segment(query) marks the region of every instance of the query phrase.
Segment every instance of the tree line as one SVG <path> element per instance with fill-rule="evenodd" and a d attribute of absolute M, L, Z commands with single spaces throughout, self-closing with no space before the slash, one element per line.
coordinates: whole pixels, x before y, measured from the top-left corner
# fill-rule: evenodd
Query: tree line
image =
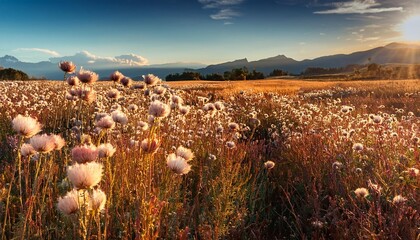
<path fill-rule="evenodd" d="M 0 67 L 0 80 L 29 80 L 29 76 L 25 73 L 19 70 L 18 70 L 10 68 L 3 69 L 5 68 Z"/>
<path fill-rule="evenodd" d="M 193 80 L 208 80 L 214 81 L 237 80 L 252 80 L 263 79 L 267 77 L 281 76 L 290 75 L 285 71 L 278 69 L 273 70 L 270 74 L 266 76 L 263 72 L 261 72 L 254 70 L 250 71 L 245 67 L 240 68 L 235 68 L 230 71 L 226 71 L 222 74 L 218 73 L 214 73 L 203 75 L 198 72 L 190 71 L 185 71 L 181 73 L 170 74 L 165 77 L 166 81 L 170 81 Z"/>

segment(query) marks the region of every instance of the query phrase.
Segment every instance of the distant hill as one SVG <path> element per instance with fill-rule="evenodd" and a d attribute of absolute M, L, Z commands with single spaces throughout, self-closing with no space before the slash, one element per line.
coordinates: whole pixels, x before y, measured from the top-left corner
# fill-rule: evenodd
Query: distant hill
<path fill-rule="evenodd" d="M 210 65 L 206 67 L 199 63 L 172 63 L 144 66 L 140 67 L 128 66 L 102 67 L 98 65 L 85 66 L 86 69 L 93 70 L 99 74 L 101 79 L 106 79 L 113 71 L 118 70 L 127 76 L 138 79 L 143 75 L 150 73 L 157 75 L 162 78 L 170 74 L 181 73 L 184 71 L 197 71 L 204 75 L 214 73 L 222 74 L 235 68 L 239 68 L 246 67 L 250 70 L 254 70 L 262 72 L 267 75 L 275 69 L 280 69 L 293 74 L 299 74 L 309 67 L 338 68 L 353 64 L 367 64 L 371 62 L 379 64 L 420 64 L 420 45 L 399 43 L 392 43 L 383 47 L 379 47 L 364 51 L 355 52 L 350 54 L 340 54 L 299 61 L 280 55 L 255 61 L 249 61 L 245 58 L 218 64 Z M 46 61 L 35 63 L 22 62 L 13 56 L 7 55 L 0 58 L 0 66 L 17 69 L 26 72 L 29 76 L 40 77 L 44 77 L 48 79 L 61 79 L 63 76 L 56 63 Z"/>
<path fill-rule="evenodd" d="M 344 67 L 353 64 L 368 64 L 369 62 L 380 64 L 407 64 L 420 63 L 420 45 L 397 43 L 392 43 L 386 46 L 375 48 L 366 51 L 362 51 L 349 54 L 340 54 L 320 57 L 315 59 L 298 61 L 288 57 L 281 55 L 275 57 L 248 62 L 246 58 L 234 61 L 214 65 L 210 65 L 204 68 L 198 70 L 201 74 L 218 73 L 222 74 L 225 71 L 229 71 L 233 68 L 237 68 L 246 67 L 250 70 L 256 70 L 268 74 L 274 69 L 281 69 L 294 74 L 299 74 L 309 67 L 335 68 Z"/>
<path fill-rule="evenodd" d="M 0 81 L 3 80 L 28 80 L 29 78 L 27 74 L 21 71 L 10 68 L 5 68 L 7 69 L 0 68 Z"/>

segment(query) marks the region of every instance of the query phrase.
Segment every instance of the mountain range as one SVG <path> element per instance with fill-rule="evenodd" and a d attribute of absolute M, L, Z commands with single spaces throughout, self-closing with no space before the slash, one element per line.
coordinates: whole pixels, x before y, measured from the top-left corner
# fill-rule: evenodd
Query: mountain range
<path fill-rule="evenodd" d="M 396 43 L 392 43 L 385 46 L 374 48 L 369 50 L 356 52 L 349 54 L 338 54 L 299 61 L 280 55 L 256 61 L 249 61 L 245 58 L 229 62 L 206 66 L 201 64 L 193 63 L 173 63 L 143 66 L 117 66 L 118 68 L 106 66 L 107 67 L 93 64 L 87 68 L 96 72 L 103 78 L 107 78 L 113 71 L 118 70 L 125 75 L 135 79 L 139 79 L 141 75 L 152 73 L 162 78 L 172 73 L 180 73 L 184 71 L 196 71 L 202 74 L 218 73 L 223 74 L 223 72 L 236 68 L 246 67 L 250 70 L 256 70 L 268 74 L 275 69 L 280 69 L 293 74 L 299 74 L 309 67 L 335 68 L 344 67 L 351 64 L 367 64 L 371 62 L 379 64 L 420 64 L 420 45 L 416 44 Z M 36 63 L 23 62 L 13 56 L 7 55 L 0 58 L 0 66 L 7 68 L 13 68 L 23 71 L 31 76 L 38 77 L 44 77 L 48 79 L 61 79 L 64 75 L 58 68 L 57 64 L 50 61 L 44 61 Z"/>

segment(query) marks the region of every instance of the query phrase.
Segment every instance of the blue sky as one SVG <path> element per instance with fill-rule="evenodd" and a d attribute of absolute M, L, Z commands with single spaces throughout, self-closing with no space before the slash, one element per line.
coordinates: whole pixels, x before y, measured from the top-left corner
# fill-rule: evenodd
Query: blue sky
<path fill-rule="evenodd" d="M 173 62 L 199 62 L 207 64 L 223 62 L 247 57 L 250 61 L 282 54 L 298 60 L 339 53 L 347 53 L 383 45 L 396 41 L 405 41 L 404 22 L 420 14 L 420 3 L 416 0 L 344 0 L 340 1 L 320 0 L 145 0 L 75 0 L 71 1 L 57 0 L 0 0 L 0 55 L 13 55 L 23 61 L 34 62 L 64 59 L 83 60 L 126 61 L 132 64 L 155 64 Z"/>

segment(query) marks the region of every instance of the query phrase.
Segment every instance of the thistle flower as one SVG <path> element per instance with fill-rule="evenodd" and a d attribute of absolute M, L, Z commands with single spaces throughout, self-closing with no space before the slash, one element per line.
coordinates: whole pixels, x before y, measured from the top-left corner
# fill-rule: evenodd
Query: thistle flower
<path fill-rule="evenodd" d="M 393 198 L 392 203 L 398 205 L 396 204 L 401 204 L 405 202 L 406 200 L 407 202 L 407 198 L 404 197 L 400 195 L 397 195 Z"/>
<path fill-rule="evenodd" d="M 275 164 L 273 161 L 267 161 L 264 163 L 264 167 L 269 170 L 273 168 L 274 168 Z"/>
<path fill-rule="evenodd" d="M 67 170 L 67 175 L 69 179 L 72 183 L 75 188 L 78 189 L 89 189 L 97 185 L 101 181 L 103 170 L 103 165 L 99 163 L 95 162 L 89 162 L 85 164 L 80 164 L 76 163 L 73 165 L 68 167 Z"/>
<path fill-rule="evenodd" d="M 124 79 L 124 75 L 121 72 L 117 71 L 113 72 L 110 76 L 110 80 L 114 81 L 115 82 L 120 82 L 123 77 Z"/>
<path fill-rule="evenodd" d="M 220 111 L 224 109 L 225 107 L 223 103 L 219 101 L 218 101 L 214 103 L 215 108 Z"/>
<path fill-rule="evenodd" d="M 176 156 L 182 157 L 184 159 L 188 162 L 189 161 L 193 159 L 194 157 L 194 155 L 191 150 L 183 147 L 184 146 L 179 146 L 176 151 Z"/>
<path fill-rule="evenodd" d="M 144 131 L 148 129 L 149 127 L 148 123 L 147 122 L 139 121 L 138 123 L 138 127 L 142 130 Z"/>
<path fill-rule="evenodd" d="M 81 99 L 89 103 L 91 103 L 96 100 L 96 91 L 92 89 L 85 89 L 80 92 L 80 97 L 79 95 L 80 99 Z"/>
<path fill-rule="evenodd" d="M 239 125 L 236 123 L 232 122 L 228 124 L 228 127 L 231 132 L 234 132 L 239 130 Z"/>
<path fill-rule="evenodd" d="M 154 88 L 154 93 L 158 95 L 164 95 L 166 91 L 166 88 L 165 88 L 161 86 L 158 86 Z"/>
<path fill-rule="evenodd" d="M 20 151 L 22 156 L 24 157 L 29 156 L 30 156 L 36 153 L 35 149 L 30 144 L 24 143 L 21 147 Z"/>
<path fill-rule="evenodd" d="M 19 114 L 19 115 L 15 117 L 12 121 L 12 128 L 20 135 L 26 138 L 29 138 L 35 135 L 41 131 L 42 126 L 36 119 L 29 117 L 25 117 Z"/>
<path fill-rule="evenodd" d="M 149 139 L 145 139 L 141 142 L 140 146 L 141 148 L 145 153 L 152 154 L 156 153 L 160 145 L 159 139 L 153 138 L 150 142 Z"/>
<path fill-rule="evenodd" d="M 189 113 L 190 109 L 190 107 L 186 106 L 181 106 L 180 105 L 179 110 L 182 115 L 187 115 Z"/>
<path fill-rule="evenodd" d="M 132 84 L 132 79 L 128 77 L 123 77 L 120 81 L 121 84 L 126 87 L 130 87 Z"/>
<path fill-rule="evenodd" d="M 43 135 L 36 135 L 31 138 L 30 141 L 31 146 L 35 149 L 35 151 L 42 153 L 47 153 L 55 149 L 56 145 L 55 140 L 52 136 L 45 134 L 41 134 Z"/>
<path fill-rule="evenodd" d="M 84 163 L 91 162 L 95 161 L 97 159 L 99 155 L 98 150 L 94 145 L 85 145 L 81 146 L 77 146 L 73 148 L 71 152 L 72 158 L 72 160 L 80 164 Z"/>
<path fill-rule="evenodd" d="M 98 154 L 99 158 L 101 158 L 112 157 L 116 150 L 110 143 L 104 143 L 106 144 L 101 144 L 98 148 Z"/>
<path fill-rule="evenodd" d="M 352 148 L 353 148 L 353 150 L 358 152 L 363 151 L 364 147 L 363 148 L 363 144 L 359 143 L 355 143 Z"/>
<path fill-rule="evenodd" d="M 65 72 L 70 74 L 71 73 L 75 72 L 76 68 L 76 66 L 73 62 L 69 61 L 61 61 L 58 66 L 59 66 L 60 69 Z"/>
<path fill-rule="evenodd" d="M 98 74 L 95 73 L 91 71 L 87 70 L 85 70 L 81 69 L 77 74 L 77 76 L 82 83 L 91 84 L 92 84 L 98 80 L 99 78 Z"/>
<path fill-rule="evenodd" d="M 119 123 L 123 125 L 127 124 L 128 120 L 127 116 L 121 111 L 120 110 L 116 110 L 111 113 L 111 116 L 114 121 L 114 122 Z"/>
<path fill-rule="evenodd" d="M 412 167 L 413 168 L 408 168 L 407 171 L 410 176 L 414 177 L 418 176 L 420 171 L 419 170 L 419 169 Z"/>
<path fill-rule="evenodd" d="M 107 116 L 100 118 L 96 123 L 96 127 L 98 127 L 102 129 L 113 129 L 115 127 L 115 123 L 112 117 L 108 115 Z"/>
<path fill-rule="evenodd" d="M 162 118 L 166 117 L 168 116 L 170 112 L 170 106 L 158 100 L 156 100 L 152 102 L 149 108 L 149 114 L 155 117 Z"/>
<path fill-rule="evenodd" d="M 117 100 L 121 97 L 120 92 L 116 89 L 112 89 L 107 92 L 107 97 L 111 99 L 115 99 Z"/>
<path fill-rule="evenodd" d="M 91 195 L 90 202 L 90 204 L 89 205 L 92 210 L 96 211 L 100 211 L 104 210 L 106 202 L 106 195 L 103 191 L 99 189 L 94 189 Z"/>
<path fill-rule="evenodd" d="M 55 146 L 55 150 L 59 150 L 65 146 L 65 140 L 59 135 L 54 135 L 56 134 L 52 135 L 51 136 L 51 137 L 54 141 Z"/>
<path fill-rule="evenodd" d="M 356 196 L 356 197 L 360 198 L 364 198 L 368 196 L 369 194 L 368 190 L 365 188 L 357 188 L 354 192 Z"/>
<path fill-rule="evenodd" d="M 67 215 L 68 215 L 76 213 L 79 209 L 79 204 L 80 198 L 82 198 L 77 190 L 74 189 L 69 192 L 63 197 L 60 197 L 58 200 L 57 208 L 63 213 Z"/>
<path fill-rule="evenodd" d="M 182 105 L 183 103 L 183 99 L 180 97 L 176 95 L 173 95 L 171 98 L 172 102 L 178 105 Z"/>
<path fill-rule="evenodd" d="M 236 145 L 235 144 L 233 141 L 230 141 L 226 142 L 226 147 L 229 147 L 227 148 L 231 149 L 235 148 Z"/>
<path fill-rule="evenodd" d="M 153 86 L 159 83 L 160 81 L 161 83 L 161 79 L 156 76 L 152 74 L 149 74 L 145 76 L 143 74 L 143 77 L 144 81 L 147 86 Z"/>
<path fill-rule="evenodd" d="M 176 156 L 176 154 L 172 153 L 167 156 L 167 166 L 175 173 L 180 175 L 185 174 L 187 174 L 191 169 L 191 165 L 189 165 L 187 161 L 183 158 L 179 156 Z"/>
<path fill-rule="evenodd" d="M 79 78 L 76 76 L 71 76 L 67 77 L 66 82 L 69 84 L 67 85 L 74 86 L 78 86 L 80 82 Z"/>

